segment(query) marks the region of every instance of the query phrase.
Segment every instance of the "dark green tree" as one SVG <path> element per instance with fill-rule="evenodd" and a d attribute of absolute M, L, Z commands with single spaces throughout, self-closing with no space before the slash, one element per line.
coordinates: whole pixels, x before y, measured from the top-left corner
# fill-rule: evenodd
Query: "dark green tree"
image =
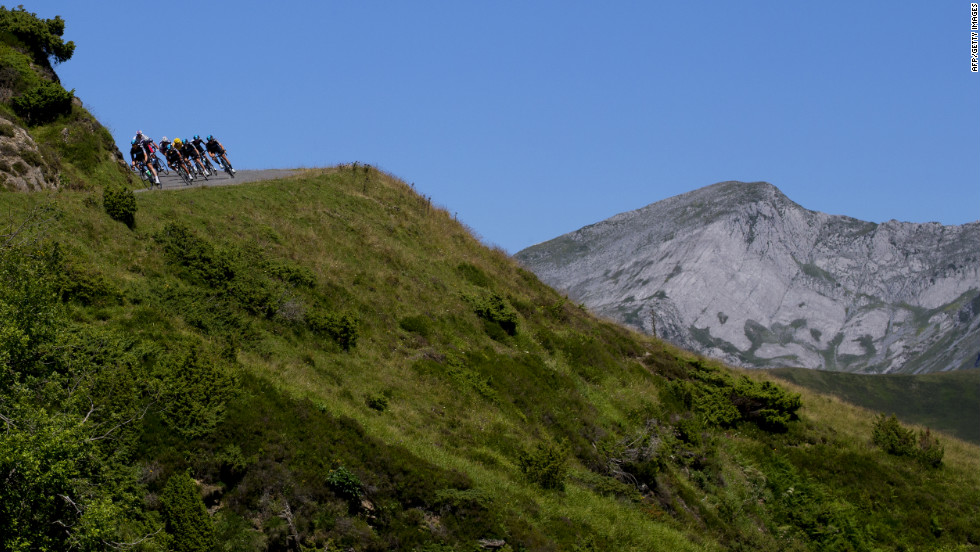
<path fill-rule="evenodd" d="M 134 193 L 130 189 L 119 186 L 106 186 L 103 193 L 103 205 L 106 212 L 110 217 L 121 222 L 122 222 L 132 229 L 135 224 L 135 214 L 137 210 L 137 206 Z"/>
<path fill-rule="evenodd" d="M 0 38 L 5 42 L 23 46 L 31 53 L 37 63 L 48 63 L 49 59 L 53 59 L 56 64 L 69 60 L 74 53 L 75 45 L 73 41 L 64 42 L 63 37 L 65 26 L 65 22 L 59 15 L 52 19 L 41 19 L 34 13 L 26 11 L 21 4 L 18 8 L 8 9 L 0 5 Z"/>
<path fill-rule="evenodd" d="M 72 113 L 72 102 L 74 90 L 68 92 L 59 83 L 48 81 L 42 81 L 39 85 L 26 91 L 21 95 L 12 99 L 11 105 L 16 113 L 32 125 L 40 125 L 53 121 L 59 117 Z"/>
<path fill-rule="evenodd" d="M 160 498 L 162 514 L 166 524 L 166 531 L 172 536 L 171 550 L 178 552 L 209 552 L 215 549 L 216 543 L 214 527 L 196 485 L 187 472 L 172 475 L 163 490 Z"/>

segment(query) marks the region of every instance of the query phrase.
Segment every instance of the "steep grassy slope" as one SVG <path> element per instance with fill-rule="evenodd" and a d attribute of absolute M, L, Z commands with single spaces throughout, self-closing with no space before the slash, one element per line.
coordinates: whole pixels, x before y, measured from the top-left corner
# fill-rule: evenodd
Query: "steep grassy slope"
<path fill-rule="evenodd" d="M 852 404 L 887 414 L 894 414 L 907 423 L 922 425 L 953 435 L 976 444 L 980 443 L 980 370 L 967 370 L 921 375 L 865 375 L 802 369 L 776 369 L 769 372 L 780 378 L 815 391 L 836 396 Z"/>
<path fill-rule="evenodd" d="M 17 314 L 38 303 L 51 315 L 55 346 L 37 348 L 38 363 L 11 355 L 4 372 L 4 440 L 0 442 L 0 468 L 43 447 L 25 447 L 25 420 L 49 420 L 27 406 L 42 398 L 59 421 L 88 436 L 68 442 L 90 460 L 73 481 L 115 481 L 114 486 L 87 485 L 72 535 L 87 542 L 139 542 L 136 549 L 160 549 L 190 535 L 210 535 L 221 549 L 472 550 L 479 546 L 519 550 L 891 549 L 980 546 L 977 448 L 946 437 L 943 467 L 931 468 L 911 458 L 888 455 L 871 445 L 872 415 L 805 391 L 802 400 L 749 374 L 735 372 L 588 314 L 545 286 L 501 252 L 487 249 L 442 209 L 433 208 L 401 181 L 369 168 L 350 166 L 308 172 L 299 178 L 231 187 L 140 195 L 133 229 L 107 217 L 95 192 L 3 196 L 0 208 L 9 224 L 8 236 L 33 212 L 37 239 L 5 240 L 3 259 L 17 277 L 14 252 L 45 263 L 33 273 L 60 298 L 58 304 L 26 291 L 0 296 L 6 335 L 45 335 Z M 192 474 L 209 513 L 204 533 L 181 532 L 195 505 L 174 506 L 182 474 Z M 5 489 L 5 504 L 31 504 L 45 488 L 50 496 L 76 496 L 25 482 Z M 69 517 L 63 500 L 37 503 Z M 51 452 L 41 463 L 65 458 Z"/>

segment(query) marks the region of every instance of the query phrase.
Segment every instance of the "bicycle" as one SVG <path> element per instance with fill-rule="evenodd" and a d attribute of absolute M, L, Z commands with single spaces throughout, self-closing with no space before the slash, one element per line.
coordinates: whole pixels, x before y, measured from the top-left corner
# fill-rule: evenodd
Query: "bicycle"
<path fill-rule="evenodd" d="M 144 161 L 138 161 L 133 169 L 140 176 L 141 180 L 148 183 L 148 188 L 151 190 L 155 182 L 152 174 Z"/>
<path fill-rule="evenodd" d="M 155 153 L 151 154 L 152 163 L 158 174 L 163 173 L 161 174 L 169 175 L 169 170 L 166 164 L 161 162 L 159 158 Z"/>
<path fill-rule="evenodd" d="M 189 161 L 190 165 L 190 169 L 192 170 L 206 181 L 208 180 L 208 176 L 212 173 L 208 172 L 199 158 L 190 158 Z"/>
<path fill-rule="evenodd" d="M 215 159 L 220 166 L 221 164 L 223 170 L 229 174 L 231 178 L 235 178 L 235 173 L 229 161 L 225 160 L 227 159 L 222 160 L 221 154 L 216 154 Z"/>
<path fill-rule="evenodd" d="M 203 155 L 202 156 L 202 161 L 206 169 L 213 175 L 217 174 L 217 171 L 214 166 L 211 162 L 209 158 Z"/>
<path fill-rule="evenodd" d="M 182 165 L 178 165 L 175 169 L 175 171 L 182 180 L 186 186 L 191 185 L 190 177 Z"/>

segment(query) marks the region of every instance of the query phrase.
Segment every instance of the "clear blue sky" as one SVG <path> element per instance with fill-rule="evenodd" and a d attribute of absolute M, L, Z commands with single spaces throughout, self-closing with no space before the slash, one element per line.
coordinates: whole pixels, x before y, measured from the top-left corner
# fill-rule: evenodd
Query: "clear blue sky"
<path fill-rule="evenodd" d="M 64 16 L 67 38 L 78 44 L 74 58 L 56 68 L 64 82 L 111 131 L 122 148 L 139 128 L 156 138 L 213 133 L 226 145 L 237 168 L 317 167 L 352 161 L 374 164 L 412 183 L 475 230 L 483 240 L 512 252 L 628 210 L 724 180 L 769 181 L 806 208 L 878 222 L 889 220 L 959 224 L 980 219 L 980 75 L 970 72 L 970 3 L 962 0 L 929 2 L 735 2 L 415 1 L 411 2 L 259 0 L 138 2 L 61 0 L 26 2 L 24 7 L 44 17 Z"/>

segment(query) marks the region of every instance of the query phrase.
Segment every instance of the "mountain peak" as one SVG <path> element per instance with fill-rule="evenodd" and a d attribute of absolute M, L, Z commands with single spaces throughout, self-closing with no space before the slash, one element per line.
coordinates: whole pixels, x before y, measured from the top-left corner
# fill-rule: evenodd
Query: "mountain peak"
<path fill-rule="evenodd" d="M 896 223 L 878 224 L 806 210 L 769 183 L 726 181 L 688 192 L 606 220 L 517 253 L 517 257 L 544 280 L 602 315 L 651 332 L 656 317 L 656 332 L 683 347 L 747 367 L 795 366 L 869 372 L 949 370 L 970 365 L 980 349 L 980 270 L 971 262 L 980 246 L 980 225 L 944 226 L 937 224 Z"/>

